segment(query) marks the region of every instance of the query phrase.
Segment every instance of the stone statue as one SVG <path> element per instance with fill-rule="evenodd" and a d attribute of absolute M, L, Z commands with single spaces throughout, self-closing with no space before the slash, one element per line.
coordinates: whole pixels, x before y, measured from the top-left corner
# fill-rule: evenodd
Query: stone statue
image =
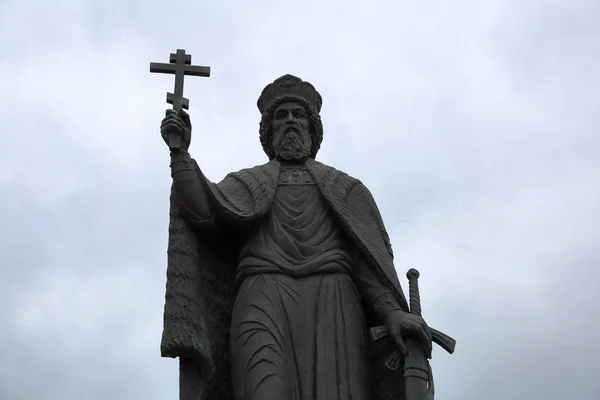
<path fill-rule="evenodd" d="M 320 115 L 322 97 L 312 84 L 291 75 L 284 75 L 265 87 L 257 102 L 261 115 L 259 138 L 269 161 L 264 164 L 229 174 L 220 183 L 213 183 L 205 177 L 200 166 L 188 153 L 192 129 L 189 115 L 183 109 L 167 111 L 161 125 L 162 137 L 168 145 L 178 136 L 177 146 L 171 145 L 171 172 L 172 180 L 165 315 L 161 352 L 164 357 L 180 357 L 180 395 L 182 399 L 241 400 L 259 399 L 322 400 L 336 399 L 373 400 L 404 398 L 403 379 L 395 379 L 394 388 L 382 390 L 375 382 L 373 362 L 379 362 L 368 328 L 385 325 L 400 358 L 407 353 L 407 336 L 418 343 L 425 357 L 431 358 L 432 330 L 419 315 L 411 313 L 394 267 L 392 248 L 380 214 L 371 193 L 360 181 L 315 159 L 323 138 L 323 127 Z"/>

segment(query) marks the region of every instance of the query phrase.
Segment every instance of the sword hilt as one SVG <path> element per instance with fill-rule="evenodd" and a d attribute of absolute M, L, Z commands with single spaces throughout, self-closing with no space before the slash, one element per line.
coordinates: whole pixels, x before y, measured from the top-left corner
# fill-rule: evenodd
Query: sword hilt
<path fill-rule="evenodd" d="M 421 316 L 421 310 L 420 297 L 418 283 L 418 279 L 420 275 L 419 271 L 415 269 L 410 269 L 407 273 L 407 277 L 409 281 L 410 311 L 412 313 Z M 433 342 L 437 344 L 449 353 L 451 354 L 454 352 L 456 343 L 455 339 L 437 330 L 430 327 Z M 369 331 L 371 340 L 376 341 L 381 339 L 390 335 L 388 328 L 384 325 L 371 327 Z"/>
<path fill-rule="evenodd" d="M 420 275 L 419 271 L 413 268 L 408 270 L 406 275 L 409 281 L 410 311 L 411 313 L 419 316 L 420 317 L 422 316 L 420 296 L 419 292 L 418 279 Z"/>

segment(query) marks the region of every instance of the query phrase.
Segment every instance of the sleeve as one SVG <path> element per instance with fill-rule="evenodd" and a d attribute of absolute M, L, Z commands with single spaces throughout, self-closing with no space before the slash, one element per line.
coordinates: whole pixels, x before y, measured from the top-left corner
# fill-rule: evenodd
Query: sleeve
<path fill-rule="evenodd" d="M 374 266 L 367 262 L 365 258 L 357 251 L 355 258 L 355 278 L 358 288 L 362 295 L 368 307 L 376 314 L 378 318 L 383 319 L 386 314 L 392 311 L 402 309 L 393 291 L 383 284 L 374 271 Z"/>
<path fill-rule="evenodd" d="M 188 152 L 173 152 L 171 155 L 171 162 L 170 167 L 178 206 L 182 216 L 189 225 L 197 229 L 208 229 L 216 227 L 215 220 L 215 208 L 210 195 L 201 175 L 197 171 L 195 165 Z"/>

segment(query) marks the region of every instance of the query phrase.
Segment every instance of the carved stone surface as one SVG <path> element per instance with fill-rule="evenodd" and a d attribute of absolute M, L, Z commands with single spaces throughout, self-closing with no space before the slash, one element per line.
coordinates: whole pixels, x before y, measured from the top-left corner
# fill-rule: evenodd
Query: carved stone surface
<path fill-rule="evenodd" d="M 270 162 L 229 174 L 219 183 L 210 182 L 187 151 L 191 138 L 190 117 L 182 110 L 168 110 L 161 126 L 161 134 L 167 145 L 174 134 L 181 138 L 180 146 L 171 149 L 171 171 L 173 182 L 171 195 L 166 302 L 161 350 L 164 357 L 180 357 L 180 399 L 248 399 L 394 399 L 433 398 L 429 361 L 432 339 L 453 352 L 454 340 L 429 328 L 418 313 L 411 313 L 394 266 L 391 245 L 376 203 L 368 190 L 359 180 L 315 160 L 324 133 L 320 115 L 322 97 L 311 84 L 291 75 L 285 75 L 266 86 L 257 102 L 261 115 L 260 140 Z M 418 288 L 414 275 L 411 282 L 411 307 L 418 307 Z M 404 373 L 415 377 L 404 385 Z M 413 394 L 404 391 L 413 386 Z M 404 365 L 405 356 L 412 361 Z"/>

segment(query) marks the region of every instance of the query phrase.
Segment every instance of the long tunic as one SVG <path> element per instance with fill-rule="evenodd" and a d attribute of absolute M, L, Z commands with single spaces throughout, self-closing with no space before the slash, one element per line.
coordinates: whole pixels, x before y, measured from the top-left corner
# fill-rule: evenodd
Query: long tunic
<path fill-rule="evenodd" d="M 270 211 L 250 234 L 240 252 L 237 273 L 238 291 L 231 323 L 231 359 L 234 396 L 237 400 L 262 399 L 353 399 L 358 400 L 369 399 L 371 390 L 366 347 L 367 343 L 364 304 L 371 307 L 379 316 L 396 307 L 378 300 L 391 297 L 390 290 L 378 280 L 369 264 L 364 261 L 350 245 L 342 230 L 330 213 L 319 191 L 303 168 L 296 168 L 289 171 L 283 170 Z M 189 184 L 193 179 L 182 170 L 173 176 L 176 184 L 179 178 L 182 204 L 191 216 L 190 221 L 214 219 L 213 212 L 197 188 Z M 293 175 L 300 175 L 303 179 L 285 179 Z"/>

